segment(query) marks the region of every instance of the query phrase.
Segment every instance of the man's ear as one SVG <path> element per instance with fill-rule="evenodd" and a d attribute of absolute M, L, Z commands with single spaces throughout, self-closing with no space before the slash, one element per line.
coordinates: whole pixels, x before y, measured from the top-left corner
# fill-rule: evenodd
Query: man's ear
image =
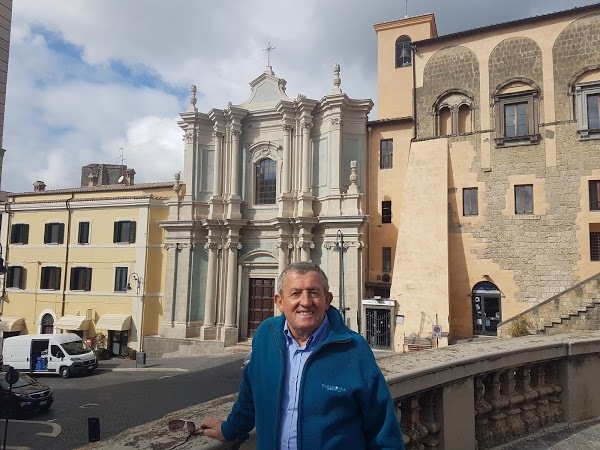
<path fill-rule="evenodd" d="M 276 293 L 274 297 L 275 304 L 280 312 L 283 312 L 283 300 L 281 296 L 277 293 Z"/>
<path fill-rule="evenodd" d="M 325 300 L 326 298 L 327 309 L 331 303 L 333 299 L 333 294 L 330 292 L 329 291 L 326 295 Z"/>

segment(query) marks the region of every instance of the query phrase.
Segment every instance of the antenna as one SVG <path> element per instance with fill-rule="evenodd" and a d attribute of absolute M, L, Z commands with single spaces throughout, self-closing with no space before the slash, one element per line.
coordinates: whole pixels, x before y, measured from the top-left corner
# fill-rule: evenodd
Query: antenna
<path fill-rule="evenodd" d="M 117 157 L 117 161 L 118 161 L 120 165 L 121 173 L 120 177 L 118 179 L 118 183 L 122 183 L 124 179 L 124 160 L 125 162 L 124 153 L 124 148 L 120 146 L 119 150 L 119 154 Z"/>
<path fill-rule="evenodd" d="M 409 17 L 408 16 L 408 0 L 405 0 L 406 8 L 405 18 Z"/>

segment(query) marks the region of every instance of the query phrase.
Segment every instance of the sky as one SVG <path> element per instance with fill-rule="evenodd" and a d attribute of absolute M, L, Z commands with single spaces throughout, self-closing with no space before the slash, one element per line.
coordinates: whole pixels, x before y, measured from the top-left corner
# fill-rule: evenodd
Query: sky
<path fill-rule="evenodd" d="M 331 91 L 334 63 L 341 66 L 342 90 L 351 98 L 372 98 L 375 102 L 370 118 L 376 117 L 376 35 L 372 24 L 403 18 L 406 14 L 406 0 L 220 0 L 81 0 L 75 1 L 19 0 L 13 2 L 13 8 L 3 145 L 5 152 L 2 171 L 2 190 L 13 192 L 31 191 L 36 180 L 43 180 L 49 190 L 80 186 L 81 166 L 93 163 L 124 164 L 136 170 L 135 183 L 173 180 L 174 174 L 183 170 L 183 134 L 177 123 L 179 113 L 187 109 L 192 84 L 197 85 L 197 106 L 200 112 L 245 102 L 250 93 L 249 83 L 263 72 L 267 63 L 266 48 L 269 42 L 274 48 L 269 58 L 275 74 L 287 81 L 287 94 L 294 99 L 298 93 L 317 100 Z M 589 0 L 408 0 L 408 16 L 433 12 L 440 35 L 594 3 Z"/>

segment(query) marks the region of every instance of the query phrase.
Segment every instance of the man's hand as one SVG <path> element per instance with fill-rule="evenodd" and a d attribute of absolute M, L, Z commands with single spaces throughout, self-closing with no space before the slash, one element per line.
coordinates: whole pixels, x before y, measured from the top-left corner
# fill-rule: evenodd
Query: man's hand
<path fill-rule="evenodd" d="M 221 425 L 223 422 L 223 420 L 216 418 L 207 418 L 200 423 L 200 428 L 204 430 L 204 435 L 210 437 L 215 438 L 221 441 L 226 441 L 221 430 Z"/>

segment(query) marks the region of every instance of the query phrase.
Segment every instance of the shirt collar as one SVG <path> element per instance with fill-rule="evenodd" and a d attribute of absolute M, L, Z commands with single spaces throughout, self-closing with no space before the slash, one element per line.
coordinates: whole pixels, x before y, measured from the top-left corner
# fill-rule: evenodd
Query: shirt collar
<path fill-rule="evenodd" d="M 326 313 L 324 319 L 320 325 L 313 333 L 306 342 L 305 347 L 306 348 L 315 346 L 325 339 L 329 331 L 329 319 Z M 296 342 L 289 328 L 287 320 L 285 320 L 284 327 L 284 335 L 286 338 L 286 342 L 288 346 L 294 342 Z"/>

